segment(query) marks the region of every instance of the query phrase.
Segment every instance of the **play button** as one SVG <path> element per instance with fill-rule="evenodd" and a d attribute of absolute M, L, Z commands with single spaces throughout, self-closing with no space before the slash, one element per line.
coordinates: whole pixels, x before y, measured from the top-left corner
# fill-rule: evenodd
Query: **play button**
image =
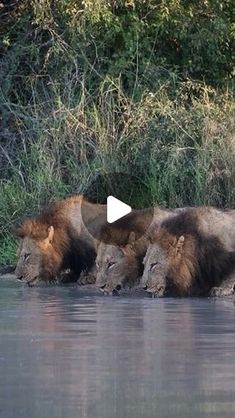
<path fill-rule="evenodd" d="M 95 175 L 88 181 L 86 187 L 82 191 L 85 198 L 81 206 L 81 214 L 84 227 L 90 235 L 98 241 L 111 244 L 116 245 L 120 237 L 121 241 L 126 232 L 136 231 L 138 237 L 144 234 L 152 222 L 154 210 L 143 210 L 149 206 L 149 201 L 152 191 L 143 180 L 143 176 L 134 176 L 124 172 L 108 172 Z M 145 230 L 142 230 L 142 224 L 136 217 L 136 210 L 142 210 L 144 211 L 142 215 L 144 220 Z M 122 229 L 123 233 L 119 233 Z"/>
<path fill-rule="evenodd" d="M 107 221 L 108 223 L 112 223 L 123 217 L 132 211 L 132 209 L 131 207 L 120 200 L 110 195 L 107 199 Z"/>

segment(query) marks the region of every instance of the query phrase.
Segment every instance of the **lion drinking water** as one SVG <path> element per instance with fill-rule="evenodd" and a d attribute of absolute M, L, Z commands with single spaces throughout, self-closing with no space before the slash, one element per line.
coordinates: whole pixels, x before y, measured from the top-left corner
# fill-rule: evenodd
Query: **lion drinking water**
<path fill-rule="evenodd" d="M 112 245 L 102 242 L 98 247 L 96 261 L 97 272 L 96 285 L 103 292 L 107 294 L 116 294 L 121 290 L 128 288 L 129 289 L 139 284 L 143 271 L 143 264 L 142 262 L 148 247 L 149 242 L 147 234 L 139 238 L 136 234 L 136 231 L 132 231 L 128 237 L 125 245 Z M 155 208 L 152 220 L 155 225 L 170 216 L 181 211 L 181 209 L 169 210 Z M 122 236 L 126 226 L 120 222 L 119 225 L 119 235 Z"/>
<path fill-rule="evenodd" d="M 228 210 L 224 211 L 211 207 L 200 207 L 198 208 L 189 208 L 184 211 L 175 217 L 170 218 L 163 221 L 160 226 L 152 228 L 149 235 L 150 243 L 144 261 L 144 266 L 143 281 L 146 290 L 154 295 L 159 297 L 167 295 L 176 296 L 207 295 L 218 296 L 231 294 L 234 292 L 235 278 L 235 210 Z"/>
<path fill-rule="evenodd" d="M 56 202 L 54 202 L 38 215 L 34 217 L 28 218 L 21 222 L 16 231 L 20 241 L 18 252 L 18 260 L 15 272 L 17 278 L 31 285 L 35 283 L 39 280 L 48 281 L 52 281 L 59 277 L 65 278 L 63 272 L 68 271 L 66 278 L 67 281 L 77 281 L 82 271 L 93 271 L 96 254 L 97 242 L 103 241 L 109 244 L 125 245 L 132 229 L 136 230 L 136 237 L 142 236 L 151 222 L 153 209 L 138 210 L 133 211 L 124 218 L 117 221 L 110 225 L 106 222 L 107 214 L 107 206 L 103 205 L 90 203 L 81 196 L 73 196 Z M 123 226 L 122 232 L 120 235 L 120 221 Z"/>

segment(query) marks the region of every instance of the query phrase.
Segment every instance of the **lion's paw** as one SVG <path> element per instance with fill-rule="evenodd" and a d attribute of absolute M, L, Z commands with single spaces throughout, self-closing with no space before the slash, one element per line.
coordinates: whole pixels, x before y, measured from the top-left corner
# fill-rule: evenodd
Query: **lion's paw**
<path fill-rule="evenodd" d="M 210 292 L 210 296 L 213 297 L 219 297 L 232 295 L 234 292 L 234 288 L 232 287 L 213 287 Z"/>

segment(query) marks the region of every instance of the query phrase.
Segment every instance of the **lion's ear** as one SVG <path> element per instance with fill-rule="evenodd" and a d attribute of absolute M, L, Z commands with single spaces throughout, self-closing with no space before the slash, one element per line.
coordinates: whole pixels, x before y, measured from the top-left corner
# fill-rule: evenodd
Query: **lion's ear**
<path fill-rule="evenodd" d="M 51 227 L 47 228 L 47 235 L 48 234 L 46 238 L 40 238 L 38 241 L 40 247 L 45 251 L 48 249 L 53 241 L 54 235 L 54 228 L 53 226 L 49 226 Z M 46 231 L 46 230 L 44 230 L 44 235 Z"/>
<path fill-rule="evenodd" d="M 175 249 L 175 253 L 177 254 L 181 254 L 182 253 L 185 240 L 185 238 L 182 234 L 182 236 L 180 236 L 178 240 L 175 241 L 174 245 Z"/>
<path fill-rule="evenodd" d="M 52 243 L 54 236 L 54 227 L 52 226 L 51 225 L 48 229 L 48 235 L 47 239 L 49 243 Z"/>
<path fill-rule="evenodd" d="M 128 239 L 128 241 L 126 245 L 122 247 L 120 247 L 120 248 L 124 255 L 128 255 L 129 253 L 129 251 L 132 247 L 136 240 L 136 236 L 134 232 L 132 231 L 129 236 Z"/>
<path fill-rule="evenodd" d="M 134 232 L 132 231 L 129 236 L 128 239 L 128 245 L 133 245 L 136 240 L 136 236 Z"/>

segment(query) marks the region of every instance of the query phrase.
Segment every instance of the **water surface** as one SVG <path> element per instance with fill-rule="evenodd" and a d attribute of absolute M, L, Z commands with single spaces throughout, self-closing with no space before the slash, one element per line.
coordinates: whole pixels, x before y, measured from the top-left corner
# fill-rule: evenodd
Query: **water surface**
<path fill-rule="evenodd" d="M 80 290 L 75 287 L 49 287 L 27 288 L 18 283 L 3 280 L 0 284 L 0 418 L 146 418 L 235 417 L 235 308 L 233 298 L 217 299 L 167 299 L 104 297 L 91 290 Z"/>

